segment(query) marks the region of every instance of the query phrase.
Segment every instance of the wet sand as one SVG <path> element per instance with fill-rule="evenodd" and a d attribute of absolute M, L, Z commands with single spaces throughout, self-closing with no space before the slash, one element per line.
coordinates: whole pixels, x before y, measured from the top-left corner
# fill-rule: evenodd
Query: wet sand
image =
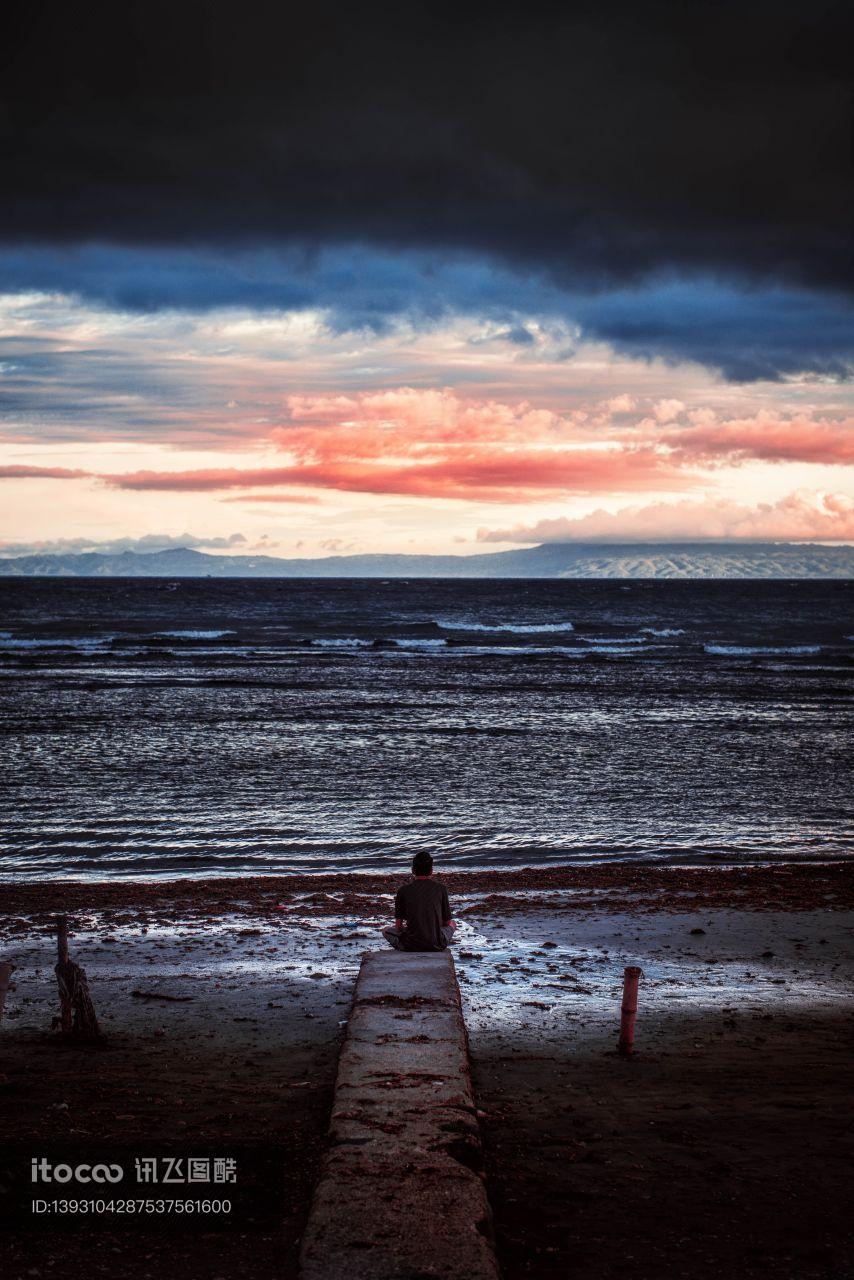
<path fill-rule="evenodd" d="M 475 1089 L 482 1115 L 488 1185 L 496 1219 L 499 1251 L 507 1280 L 523 1277 L 641 1277 L 842 1279 L 854 1275 L 854 1229 L 850 1212 L 854 1142 L 850 1114 L 854 1012 L 851 914 L 826 911 L 750 913 L 714 910 L 701 913 L 587 915 L 574 919 L 537 914 L 507 921 L 518 963 L 510 953 L 498 974 L 508 986 L 507 1007 L 492 984 L 465 976 Z M 616 1053 L 622 963 L 642 965 L 635 1057 L 626 1060 Z"/>
<path fill-rule="evenodd" d="M 57 1010 L 51 937 L 18 935 L 10 949 L 18 967 L 0 1037 L 0 1107 L 3 1134 L 9 1139 L 71 1139 L 116 1141 L 166 1139 L 180 1149 L 192 1142 L 228 1157 L 232 1144 L 276 1144 L 285 1174 L 280 1227 L 248 1233 L 113 1231 L 101 1223 L 81 1234 L 33 1227 L 7 1239 L 8 1266 L 0 1259 L 0 1273 L 11 1278 L 49 1275 L 140 1278 L 182 1275 L 188 1280 L 295 1276 L 299 1239 L 318 1171 L 328 1119 L 343 1020 L 347 1018 L 358 961 L 356 938 L 347 938 L 349 957 L 321 971 L 319 959 L 325 949 L 311 935 L 311 921 L 299 929 L 265 931 L 243 919 L 222 920 L 222 928 L 209 933 L 186 921 L 158 925 L 105 922 L 91 916 L 71 937 L 71 955 L 84 965 L 105 1040 L 103 1048 L 61 1043 L 48 1029 Z"/>
<path fill-rule="evenodd" d="M 852 875 L 845 867 L 639 872 L 634 867 L 445 877 L 461 927 L 455 953 L 469 1032 L 499 1249 L 507 1280 L 525 1276 L 788 1276 L 840 1280 L 853 1274 L 854 1250 L 846 1217 L 851 1169 Z M 139 1277 L 183 1274 L 189 1280 L 294 1277 L 299 1238 L 322 1152 L 338 1049 L 360 955 L 375 944 L 391 903 L 388 882 L 374 876 L 133 884 L 0 886 L 0 952 L 18 965 L 0 1034 L 2 1132 L 10 1138 L 162 1138 L 274 1141 L 286 1168 L 282 1228 L 234 1235 L 25 1231 L 6 1238 L 4 1276 Z M 72 912 L 72 956 L 85 966 L 107 1041 L 101 1050 L 63 1046 L 49 1030 L 56 1007 L 51 912 Z M 636 1057 L 615 1056 L 622 968 L 629 962 L 643 966 Z"/>

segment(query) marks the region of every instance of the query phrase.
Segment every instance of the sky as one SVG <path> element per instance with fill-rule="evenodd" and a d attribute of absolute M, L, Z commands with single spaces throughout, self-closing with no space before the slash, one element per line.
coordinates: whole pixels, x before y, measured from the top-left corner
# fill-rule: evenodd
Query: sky
<path fill-rule="evenodd" d="M 789 540 L 854 542 L 854 254 L 852 248 L 854 112 L 849 62 L 851 6 L 816 0 L 694 0 L 683 6 L 639 0 L 580 3 L 314 3 L 310 6 L 136 0 L 74 7 L 33 0 L 4 17 L 0 43 L 0 554 L 193 546 L 214 552 L 315 556 L 353 552 L 471 553 L 548 541 Z"/>

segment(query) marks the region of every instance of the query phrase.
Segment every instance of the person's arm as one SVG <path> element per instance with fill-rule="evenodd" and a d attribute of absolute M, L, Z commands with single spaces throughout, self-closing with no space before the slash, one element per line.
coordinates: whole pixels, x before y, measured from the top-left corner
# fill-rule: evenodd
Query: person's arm
<path fill-rule="evenodd" d="M 448 926 L 455 923 L 454 922 L 451 915 L 451 910 L 447 893 L 443 886 L 442 897 L 442 906 L 443 926 Z"/>
<path fill-rule="evenodd" d="M 402 890 L 398 890 L 395 899 L 395 927 L 398 932 L 403 932 L 405 916 L 404 910 Z"/>

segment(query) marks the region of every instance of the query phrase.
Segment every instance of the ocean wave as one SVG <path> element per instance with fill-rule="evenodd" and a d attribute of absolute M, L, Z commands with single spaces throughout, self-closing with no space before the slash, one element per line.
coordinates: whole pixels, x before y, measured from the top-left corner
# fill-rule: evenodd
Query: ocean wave
<path fill-rule="evenodd" d="M 586 651 L 591 656 L 637 657 L 641 653 L 649 652 L 652 646 L 640 644 L 635 642 L 625 643 L 621 641 L 617 641 L 610 643 L 600 643 Z"/>
<path fill-rule="evenodd" d="M 680 628 L 663 628 L 659 629 L 652 627 L 644 627 L 641 632 L 646 636 L 650 636 L 658 638 L 675 638 L 684 635 L 684 629 Z"/>
<path fill-rule="evenodd" d="M 367 639 L 350 637 L 348 638 L 316 638 L 311 640 L 311 645 L 318 648 L 335 649 L 360 649 L 372 647 L 373 642 Z"/>
<path fill-rule="evenodd" d="M 85 652 L 99 650 L 112 643 L 117 638 L 113 635 L 105 635 L 97 637 L 58 638 L 21 638 L 13 637 L 10 632 L 0 633 L 0 649 L 17 650 L 70 648 Z"/>
<path fill-rule="evenodd" d="M 143 656 L 156 659 L 160 656 L 169 657 L 178 657 L 183 661 L 202 659 L 208 662 L 218 658 L 229 659 L 236 657 L 275 657 L 278 651 L 274 649 L 267 649 L 249 644 L 219 646 L 215 645 L 206 645 L 200 648 L 185 646 L 174 648 L 161 645 L 123 648 L 120 652 L 119 657 L 134 657 Z"/>
<path fill-rule="evenodd" d="M 217 639 L 236 634 L 234 630 L 228 629 L 223 630 L 173 630 L 155 632 L 156 636 L 173 639 L 186 639 L 195 640 Z"/>
<path fill-rule="evenodd" d="M 574 631 L 574 626 L 572 622 L 566 621 L 544 624 L 540 623 L 516 623 L 488 624 L 465 620 L 459 621 L 437 620 L 437 625 L 443 630 L 461 631 L 481 633 L 548 634 Z"/>
<path fill-rule="evenodd" d="M 569 646 L 526 644 L 507 644 L 493 643 L 480 645 L 459 643 L 449 646 L 444 640 L 431 643 L 423 642 L 414 647 L 409 642 L 403 645 L 399 642 L 379 647 L 378 652 L 387 656 L 405 656 L 413 658 L 432 656 L 450 661 L 473 656 L 511 656 L 564 655 L 569 657 L 584 658 L 592 656 L 596 651 L 582 649 L 577 646 Z"/>
<path fill-rule="evenodd" d="M 598 647 L 623 646 L 630 646 L 643 645 L 648 643 L 648 637 L 642 636 L 608 637 L 595 637 L 579 636 L 579 640 L 583 643 Z"/>
<path fill-rule="evenodd" d="M 447 640 L 443 639 L 421 638 L 395 638 L 392 642 L 397 648 L 419 650 L 424 650 L 428 651 L 447 647 Z"/>
<path fill-rule="evenodd" d="M 767 656 L 771 657 L 780 656 L 808 656 L 818 654 L 822 651 L 822 645 L 764 646 L 748 646 L 717 644 L 705 644 L 703 648 L 705 653 L 714 656 Z"/>
<path fill-rule="evenodd" d="M 558 655 L 570 658 L 585 658 L 590 657 L 593 651 L 581 649 L 575 646 L 506 645 L 458 646 L 449 651 L 454 656 L 521 656 L 544 655 Z"/>

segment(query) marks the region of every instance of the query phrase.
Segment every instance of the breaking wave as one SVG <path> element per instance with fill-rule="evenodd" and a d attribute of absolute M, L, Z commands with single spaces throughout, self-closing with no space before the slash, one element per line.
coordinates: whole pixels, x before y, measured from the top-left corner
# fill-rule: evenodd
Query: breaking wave
<path fill-rule="evenodd" d="M 648 638 L 644 636 L 606 637 L 594 637 L 580 636 L 579 640 L 583 643 L 593 646 L 599 647 L 628 646 L 643 645 L 648 643 Z"/>
<path fill-rule="evenodd" d="M 349 638 L 314 638 L 311 642 L 312 646 L 320 648 L 333 649 L 359 649 L 372 647 L 373 641 L 361 638 L 347 637 Z"/>
<path fill-rule="evenodd" d="M 174 630 L 160 631 L 154 634 L 161 637 L 173 639 L 208 640 L 223 638 L 229 635 L 237 634 L 234 630 Z"/>
<path fill-rule="evenodd" d="M 437 625 L 443 630 L 462 631 L 466 632 L 528 634 L 548 634 L 574 631 L 574 626 L 572 622 L 568 621 L 549 623 L 514 623 L 488 624 L 467 620 L 456 621 L 438 620 Z"/>
<path fill-rule="evenodd" d="M 767 656 L 771 657 L 784 656 L 807 656 L 820 654 L 822 645 L 764 646 L 746 646 L 719 644 L 705 644 L 703 648 L 705 653 L 714 656 Z"/>

